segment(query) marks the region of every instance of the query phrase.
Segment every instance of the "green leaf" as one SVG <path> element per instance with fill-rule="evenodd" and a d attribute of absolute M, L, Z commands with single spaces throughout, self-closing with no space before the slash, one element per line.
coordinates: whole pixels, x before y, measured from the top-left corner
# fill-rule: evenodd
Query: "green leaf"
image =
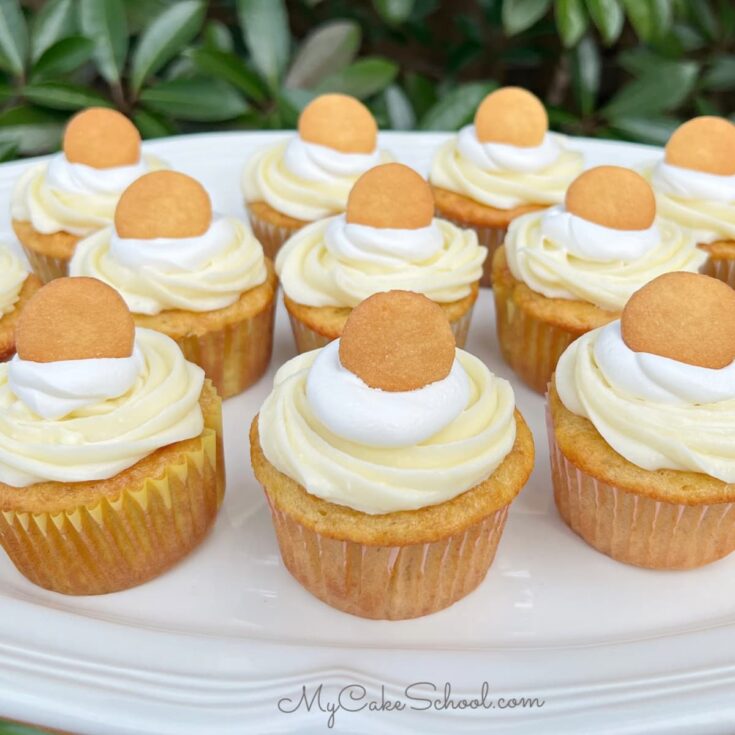
<path fill-rule="evenodd" d="M 700 116 L 705 115 L 718 116 L 722 116 L 722 112 L 716 104 L 711 100 L 701 95 L 697 95 L 693 101 L 696 114 Z"/>
<path fill-rule="evenodd" d="M 427 77 L 421 74 L 414 72 L 410 72 L 405 75 L 404 86 L 406 93 L 410 100 L 417 117 L 420 118 L 437 102 L 437 94 L 436 85 Z"/>
<path fill-rule="evenodd" d="M 626 14 L 638 37 L 645 42 L 650 42 L 665 35 L 670 30 L 672 18 L 671 0 L 621 0 Z"/>
<path fill-rule="evenodd" d="M 353 61 L 361 42 L 361 31 L 358 23 L 348 20 L 337 20 L 318 27 L 305 38 L 295 55 L 285 79 L 284 86 L 291 88 L 310 88 L 316 85 L 326 77 L 340 71 Z"/>
<path fill-rule="evenodd" d="M 276 89 L 288 63 L 289 55 L 290 36 L 284 0 L 238 0 L 237 7 L 244 40 L 250 52 L 254 65 L 265 79 L 272 90 Z"/>
<path fill-rule="evenodd" d="M 388 25 L 398 25 L 406 21 L 411 14 L 416 0 L 373 0 L 373 4 L 377 12 Z"/>
<path fill-rule="evenodd" d="M 207 48 L 224 52 L 234 52 L 234 41 L 228 27 L 220 21 L 216 20 L 211 20 L 206 23 L 203 35 L 204 44 Z"/>
<path fill-rule="evenodd" d="M 624 14 L 618 0 L 586 0 L 586 4 L 591 18 L 598 29 L 606 45 L 610 45 L 616 41 L 620 35 L 624 22 Z"/>
<path fill-rule="evenodd" d="M 137 35 L 155 20 L 164 10 L 177 2 L 177 0 L 124 0 L 126 15 L 131 35 Z"/>
<path fill-rule="evenodd" d="M 191 51 L 190 55 L 195 65 L 200 71 L 228 82 L 239 89 L 250 98 L 258 102 L 263 102 L 267 96 L 266 91 L 259 77 L 235 54 L 202 47 Z"/>
<path fill-rule="evenodd" d="M 555 14 L 558 30 L 563 43 L 567 47 L 572 47 L 579 41 L 586 31 L 588 20 L 582 1 L 583 0 L 556 0 L 555 7 Z"/>
<path fill-rule="evenodd" d="M 75 33 L 76 29 L 76 20 L 73 0 L 49 0 L 39 10 L 32 19 L 30 31 L 31 35 L 31 58 L 33 62 L 37 61 L 44 51 L 59 41 Z"/>
<path fill-rule="evenodd" d="M 32 103 L 44 107 L 61 110 L 76 110 L 92 106 L 111 106 L 110 101 L 92 89 L 73 84 L 57 82 L 46 82 L 35 84 L 29 84 L 22 88 L 22 95 Z"/>
<path fill-rule="evenodd" d="M 401 87 L 396 84 L 392 84 L 384 90 L 383 96 L 387 112 L 389 125 L 392 129 L 399 130 L 410 130 L 414 128 L 416 123 L 416 117 L 410 101 Z"/>
<path fill-rule="evenodd" d="M 176 131 L 175 127 L 167 120 L 163 117 L 143 108 L 139 108 L 132 116 L 133 121 L 140 132 L 142 137 L 146 139 L 157 138 L 173 135 Z"/>
<path fill-rule="evenodd" d="M 702 78 L 702 87 L 709 90 L 720 91 L 735 89 L 735 55 L 723 55 L 714 58 L 712 64 Z"/>
<path fill-rule="evenodd" d="M 49 735 L 49 733 L 36 728 L 11 722 L 0 721 L 0 735 Z"/>
<path fill-rule="evenodd" d="M 609 121 L 611 127 L 629 139 L 639 142 L 657 145 L 664 145 L 677 127 L 681 124 L 681 120 L 664 116 L 639 116 L 632 115 L 612 117 Z"/>
<path fill-rule="evenodd" d="M 572 70 L 573 88 L 578 107 L 582 115 L 590 115 L 594 109 L 600 84 L 601 65 L 599 51 L 594 40 L 588 35 L 580 41 L 571 53 L 572 61 Z"/>
<path fill-rule="evenodd" d="M 28 30 L 26 22 L 17 0 L 0 0 L 0 67 L 19 77 L 23 74 L 28 55 Z"/>
<path fill-rule="evenodd" d="M 692 16 L 696 24 L 699 28 L 710 40 L 714 40 L 718 34 L 718 20 L 709 3 L 707 0 L 689 0 L 692 8 Z"/>
<path fill-rule="evenodd" d="M 133 53 L 131 65 L 130 86 L 133 94 L 137 94 L 145 81 L 171 59 L 198 34 L 204 20 L 205 6 L 201 0 L 184 0 L 165 9 L 143 32 Z"/>
<path fill-rule="evenodd" d="M 176 80 L 160 83 L 142 90 L 139 100 L 152 110 L 177 119 L 200 122 L 217 122 L 231 119 L 248 111 L 248 105 L 239 93 L 230 85 L 217 79 L 198 78 Z"/>
<path fill-rule="evenodd" d="M 35 155 L 56 150 L 59 146 L 67 116 L 28 106 L 18 106 L 3 111 L 0 115 L 0 144 L 11 143 L 16 146 L 19 154 L 24 155 Z"/>
<path fill-rule="evenodd" d="M 699 70 L 698 64 L 690 61 L 682 62 L 663 62 L 621 88 L 603 110 L 608 119 L 613 117 L 642 116 L 651 113 L 658 113 L 674 109 L 684 102 L 695 86 Z"/>
<path fill-rule="evenodd" d="M 395 78 L 398 72 L 398 65 L 390 60 L 380 57 L 364 57 L 325 79 L 315 87 L 319 93 L 330 92 L 337 92 L 351 95 L 360 99 L 364 99 L 385 89 Z"/>
<path fill-rule="evenodd" d="M 477 107 L 487 94 L 497 87 L 496 82 L 471 82 L 459 85 L 442 97 L 421 119 L 419 127 L 425 130 L 436 130 L 449 131 L 458 129 L 472 120 Z"/>
<path fill-rule="evenodd" d="M 101 76 L 110 84 L 119 84 L 121 74 L 128 48 L 128 38 L 127 23 L 122 0 L 79 0 L 79 23 L 82 34 L 95 43 L 94 57 Z"/>
<path fill-rule="evenodd" d="M 551 0 L 504 0 L 502 8 L 502 20 L 505 33 L 510 36 L 520 33 L 531 27 L 546 14 L 551 4 Z"/>
<path fill-rule="evenodd" d="M 314 92 L 309 90 L 283 88 L 278 95 L 278 100 L 281 107 L 285 112 L 287 116 L 295 121 L 299 114 L 306 106 L 310 102 L 318 95 Z"/>
<path fill-rule="evenodd" d="M 94 51 L 95 44 L 87 38 L 80 36 L 72 36 L 65 38 L 46 49 L 34 66 L 32 72 L 32 78 L 37 79 L 53 76 L 62 76 L 75 70 L 90 59 Z"/>

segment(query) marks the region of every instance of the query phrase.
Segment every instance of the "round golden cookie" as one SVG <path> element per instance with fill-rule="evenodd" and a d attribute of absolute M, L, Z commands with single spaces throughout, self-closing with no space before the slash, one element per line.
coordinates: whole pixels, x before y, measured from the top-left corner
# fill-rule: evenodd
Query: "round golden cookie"
<path fill-rule="evenodd" d="M 67 277 L 54 280 L 44 286 L 30 299 L 19 318 L 16 328 L 16 352 L 21 359 L 40 363 L 97 358 L 115 358 L 128 357 L 132 354 L 135 330 L 133 318 L 125 302 L 116 290 L 96 279 L 84 277 Z"/>
<path fill-rule="evenodd" d="M 535 147 L 542 143 L 548 130 L 548 115 L 542 102 L 533 94 L 527 90 L 519 87 L 503 87 L 487 95 L 477 109 L 474 120 L 475 130 L 478 139 L 484 143 L 499 143 L 522 147 Z"/>
<path fill-rule="evenodd" d="M 610 228 L 622 230 L 642 230 L 651 227 L 656 217 L 656 204 L 653 190 L 646 180 L 633 170 L 616 166 L 599 166 L 583 172 L 572 182 L 567 191 L 565 201 L 566 210 L 588 221 Z"/>
<path fill-rule="evenodd" d="M 621 331 L 624 342 L 633 351 L 655 354 L 685 363 L 706 368 L 718 369 L 735 362 L 735 290 L 722 281 L 701 274 L 686 272 L 673 272 L 658 277 L 632 295 L 622 313 Z"/>
<path fill-rule="evenodd" d="M 665 148 L 665 159 L 667 163 L 680 167 L 713 174 L 727 176 L 735 174 L 735 125 L 724 118 L 713 116 L 701 116 L 682 124 L 671 136 Z"/>
<path fill-rule="evenodd" d="M 351 313 L 340 337 L 339 356 L 342 365 L 363 380 L 368 386 L 392 392 L 416 390 L 448 376 L 455 358 L 456 343 L 448 321 L 441 308 L 423 295 L 413 292 L 395 290 L 376 294 L 363 301 Z"/>
<path fill-rule="evenodd" d="M 361 224 L 379 228 L 415 229 L 425 227 L 431 224 L 434 216 L 435 206 L 431 188 L 427 181 L 412 168 L 398 163 L 388 163 L 374 167 L 363 174 L 355 183 L 349 194 L 346 211 L 346 222 L 356 224 Z"/>
<path fill-rule="evenodd" d="M 302 110 L 298 123 L 298 133 L 302 140 L 327 147 L 345 153 L 370 153 L 375 150 L 377 142 L 377 123 L 367 107 L 353 97 L 341 94 L 325 94 L 314 99 Z"/>
<path fill-rule="evenodd" d="M 126 117 L 117 111 L 106 108 L 89 108 L 74 115 L 66 126 L 63 141 L 63 150 L 66 157 L 70 162 L 84 164 L 97 169 L 102 169 L 136 164 L 140 158 L 141 137 L 135 125 Z"/>
<path fill-rule="evenodd" d="M 202 235 L 208 230 L 212 220 L 212 209 L 210 197 L 202 185 L 191 177 L 176 171 L 162 170 L 149 173 L 136 180 L 123 192 L 115 212 L 115 227 L 120 237 L 145 239 L 162 238 L 184 238 Z"/>

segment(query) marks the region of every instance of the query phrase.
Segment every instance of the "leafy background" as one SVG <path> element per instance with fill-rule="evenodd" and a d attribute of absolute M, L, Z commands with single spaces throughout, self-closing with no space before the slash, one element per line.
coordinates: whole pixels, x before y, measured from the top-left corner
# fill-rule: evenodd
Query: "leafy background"
<path fill-rule="evenodd" d="M 0 161 L 57 149 L 64 123 L 75 110 L 91 105 L 113 105 L 132 117 L 146 138 L 206 129 L 272 129 L 293 127 L 300 110 L 316 92 L 345 91 L 366 101 L 384 129 L 455 129 L 469 121 L 479 100 L 497 84 L 520 84 L 533 90 L 548 104 L 552 127 L 570 133 L 662 143 L 680 121 L 696 114 L 731 114 L 735 97 L 735 3 L 729 0 L 403 0 L 212 0 L 0 0 Z"/>

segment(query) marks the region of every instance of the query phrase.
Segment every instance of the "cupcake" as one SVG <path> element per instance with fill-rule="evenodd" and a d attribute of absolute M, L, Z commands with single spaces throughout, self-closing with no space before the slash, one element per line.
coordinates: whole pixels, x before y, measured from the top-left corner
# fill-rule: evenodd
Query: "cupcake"
<path fill-rule="evenodd" d="M 531 93 L 519 87 L 504 87 L 488 95 L 477 109 L 473 124 L 463 127 L 457 136 L 446 142 L 439 150 L 434 158 L 429 179 L 433 188 L 438 215 L 460 226 L 473 229 L 477 235 L 480 243 L 490 249 L 481 285 L 491 286 L 490 269 L 493 253 L 502 244 L 508 225 L 520 215 L 561 203 L 568 186 L 583 167 L 582 154 L 566 150 L 563 136 L 548 132 L 548 118 L 544 105 Z"/>
<path fill-rule="evenodd" d="M 457 348 L 443 310 L 422 295 L 398 290 L 371 296 L 352 312 L 340 340 L 290 360 L 276 373 L 274 388 L 250 427 L 251 457 L 256 478 L 264 486 L 284 564 L 297 581 L 315 596 L 335 608 L 366 618 L 398 619 L 418 617 L 446 608 L 480 585 L 494 557 L 510 505 L 531 474 L 534 456 L 533 438 L 516 407 L 511 384 L 493 375 L 479 359 Z"/>
<path fill-rule="evenodd" d="M 672 222 L 656 216 L 656 203 L 650 186 L 638 173 L 620 167 L 603 166 L 588 170 L 577 178 L 568 189 L 564 205 L 521 216 L 511 224 L 505 243 L 495 254 L 492 270 L 498 340 L 503 356 L 516 373 L 535 391 L 544 393 L 560 355 L 571 342 L 581 335 L 616 319 L 630 296 L 653 278 L 670 271 L 698 271 L 707 257 L 696 245 L 689 231 Z"/>
<path fill-rule="evenodd" d="M 140 136 L 133 123 L 120 113 L 106 108 L 90 108 L 75 115 L 68 124 L 63 138 L 63 150 L 48 160 L 28 168 L 15 185 L 11 201 L 11 214 L 13 228 L 25 251 L 35 273 L 45 282 L 67 274 L 69 261 L 79 240 L 111 224 L 118 199 L 125 188 L 136 179 L 151 170 L 161 168 L 162 162 L 151 156 L 141 156 Z"/>
<path fill-rule="evenodd" d="M 735 288 L 735 125 L 724 118 L 706 116 L 693 119 L 678 128 L 667 143 L 663 158 L 648 173 L 657 197 L 658 208 L 662 215 L 693 231 L 695 239 L 709 256 L 703 272 L 726 282 Z"/>
<path fill-rule="evenodd" d="M 276 263 L 298 350 L 303 352 L 320 347 L 339 337 L 353 308 L 366 298 L 378 292 L 399 289 L 422 293 L 441 306 L 460 347 L 465 343 L 487 249 L 479 246 L 475 234 L 434 217 L 433 199 L 428 183 L 410 167 L 390 162 L 374 168 L 362 175 L 350 192 L 346 213 L 314 223 L 295 234 L 279 252 Z"/>
<path fill-rule="evenodd" d="M 705 275 L 679 272 L 661 275 L 633 295 L 619 319 L 580 338 L 563 353 L 549 391 L 549 434 L 555 502 L 564 521 L 590 545 L 620 562 L 658 569 L 685 569 L 713 562 L 735 550 L 735 447 L 732 440 L 735 423 L 735 291 L 725 284 Z"/>
<path fill-rule="evenodd" d="M 297 135 L 261 151 L 250 158 L 243 171 L 242 188 L 251 224 L 268 257 L 274 258 L 280 247 L 293 233 L 312 222 L 344 211 L 352 185 L 361 174 L 377 164 L 392 160 L 392 156 L 377 147 L 377 125 L 370 111 L 357 99 L 343 94 L 325 94 L 316 98 L 305 107 L 299 118 Z"/>
<path fill-rule="evenodd" d="M 224 492 L 220 399 L 200 368 L 186 361 L 176 343 L 159 332 L 136 327 L 126 305 L 114 290 L 92 278 L 61 278 L 40 289 L 28 302 L 16 326 L 16 356 L 0 366 L 0 543 L 22 575 L 41 587 L 65 594 L 84 595 L 108 593 L 136 586 L 163 573 L 200 543 L 213 523 Z"/>
<path fill-rule="evenodd" d="M 39 279 L 34 275 L 28 272 L 27 267 L 17 255 L 6 245 L 0 244 L 0 363 L 8 360 L 15 353 L 15 330 L 19 317 L 28 301 L 41 286 Z"/>
<path fill-rule="evenodd" d="M 80 241 L 70 265 L 71 275 L 95 277 L 118 290 L 130 309 L 137 325 L 162 332 L 176 341 L 187 359 L 201 366 L 222 397 L 226 398 L 242 392 L 264 373 L 271 358 L 275 298 L 277 283 L 273 267 L 246 223 L 233 218 L 213 214 L 209 195 L 197 181 L 181 173 L 170 171 L 157 171 L 140 177 L 123 193 L 115 212 L 114 225 Z"/>

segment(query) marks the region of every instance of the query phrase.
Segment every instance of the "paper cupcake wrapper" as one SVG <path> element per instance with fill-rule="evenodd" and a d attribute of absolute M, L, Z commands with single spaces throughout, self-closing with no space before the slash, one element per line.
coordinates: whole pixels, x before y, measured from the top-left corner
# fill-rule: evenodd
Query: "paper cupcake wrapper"
<path fill-rule="evenodd" d="M 663 502 L 606 483 L 584 472 L 566 458 L 558 446 L 552 422 L 547 408 L 547 422 L 555 503 L 563 521 L 592 547 L 618 561 L 638 566 L 657 569 L 689 569 L 713 562 L 735 551 L 735 503 L 721 503 L 688 505 Z"/>
<path fill-rule="evenodd" d="M 725 258 L 714 258 L 710 256 L 700 271 L 705 274 L 725 282 L 733 288 L 735 288 L 735 259 Z"/>
<path fill-rule="evenodd" d="M 328 537 L 309 529 L 275 506 L 268 499 L 281 554 L 286 567 L 295 579 L 312 594 L 332 607 L 357 616 L 376 619 L 407 619 L 426 615 L 448 607 L 474 590 L 483 580 L 494 558 L 505 524 L 509 506 L 505 506 L 462 532 L 434 542 L 401 546 L 372 546 Z"/>
<path fill-rule="evenodd" d="M 499 286 L 494 289 L 494 297 L 496 309 L 496 325 L 498 340 L 504 359 L 527 385 L 540 394 L 544 394 L 561 354 L 579 335 L 537 319 L 528 314 L 513 302 L 511 291 Z"/>
<path fill-rule="evenodd" d="M 165 466 L 162 474 L 145 480 L 140 486 L 127 489 L 115 498 L 102 497 L 94 504 L 78 506 L 57 514 L 14 511 L 0 512 L 0 542 L 19 571 L 32 582 L 49 590 L 70 595 L 92 595 L 114 592 L 139 585 L 161 574 L 186 555 L 201 542 L 212 525 L 223 497 L 224 483 L 218 476 L 218 438 L 214 429 L 206 428 L 200 437 L 196 449 L 178 455 L 176 462 Z"/>
<path fill-rule="evenodd" d="M 492 288 L 491 274 L 492 270 L 492 262 L 495 251 L 503 244 L 507 231 L 507 227 L 484 227 L 472 226 L 465 222 L 447 217 L 442 214 L 438 214 L 441 218 L 461 228 L 474 230 L 477 235 L 479 244 L 488 248 L 488 255 L 483 265 L 483 273 L 480 282 L 481 287 Z"/>
<path fill-rule="evenodd" d="M 295 228 L 275 225 L 263 219 L 258 217 L 248 209 L 249 220 L 254 234 L 256 238 L 262 245 L 265 256 L 274 261 L 277 254 L 281 247 L 300 227 Z"/>
<path fill-rule="evenodd" d="M 317 332 L 306 325 L 289 312 L 289 317 L 296 346 L 298 352 L 301 353 L 324 347 L 333 339 Z M 457 346 L 463 349 L 468 336 L 474 305 L 474 303 L 463 316 L 456 320 L 449 323 L 455 338 Z"/>
<path fill-rule="evenodd" d="M 54 258 L 41 254 L 21 243 L 33 271 L 40 279 L 45 284 L 55 279 L 68 276 L 69 266 L 70 259 L 62 258 Z"/>
<path fill-rule="evenodd" d="M 241 393 L 260 378 L 268 368 L 272 353 L 275 306 L 275 295 L 268 307 L 251 318 L 228 325 L 219 330 L 206 333 L 200 336 L 187 336 L 176 340 L 187 360 L 193 362 L 203 368 L 207 376 L 215 386 L 220 396 L 224 399 Z"/>

